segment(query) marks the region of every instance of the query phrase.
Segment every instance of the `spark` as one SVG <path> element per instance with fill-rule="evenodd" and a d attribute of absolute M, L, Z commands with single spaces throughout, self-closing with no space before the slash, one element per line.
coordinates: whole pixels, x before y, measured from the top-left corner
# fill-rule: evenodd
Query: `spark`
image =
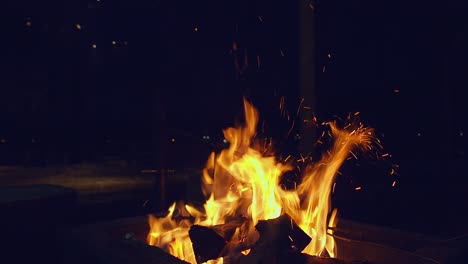
<path fill-rule="evenodd" d="M 301 153 L 300 156 L 301 158 L 296 161 L 299 162 L 303 162 L 303 164 L 306 160 L 306 159 Z"/>
<path fill-rule="evenodd" d="M 279 107 L 281 111 L 285 108 L 284 107 L 285 99 L 283 95 L 280 100 Z"/>
<path fill-rule="evenodd" d="M 295 120 L 293 120 L 292 123 L 290 130 L 288 132 L 287 136 L 289 136 L 293 129 L 295 124 Z M 288 116 L 288 121 L 289 119 L 289 114 Z"/>
<path fill-rule="evenodd" d="M 309 106 L 304 106 L 303 109 L 310 110 L 313 108 Z"/>
<path fill-rule="evenodd" d="M 198 27 L 195 27 L 194 30 L 196 32 L 198 32 Z"/>
<path fill-rule="evenodd" d="M 358 191 L 362 189 L 362 187 L 358 186 L 360 187 L 356 187 L 355 190 Z"/>
<path fill-rule="evenodd" d="M 75 26 L 76 29 L 81 30 L 82 28 L 82 27 L 78 22 Z"/>
<path fill-rule="evenodd" d="M 322 70 L 323 73 L 325 73 L 326 69 L 326 65 L 323 65 Z"/>
<path fill-rule="evenodd" d="M 332 56 L 330 53 L 329 54 L 328 52 L 327 56 L 330 60 Z"/>
<path fill-rule="evenodd" d="M 354 116 L 356 116 L 360 114 L 360 112 L 358 111 L 354 113 Z"/>
<path fill-rule="evenodd" d="M 321 138 L 323 138 L 325 135 L 325 131 L 323 131 L 320 137 Z"/>
<path fill-rule="evenodd" d="M 294 242 L 292 238 L 290 238 L 292 237 L 288 235 L 288 239 L 289 238 L 291 242 Z"/>
<path fill-rule="evenodd" d="M 287 156 L 289 157 L 285 157 L 287 158 L 283 161 L 286 162 L 291 158 L 292 158 L 292 155 Z"/>
<path fill-rule="evenodd" d="M 356 155 L 351 151 L 350 150 L 350 154 L 353 155 L 355 159 L 358 159 Z"/>
<path fill-rule="evenodd" d="M 394 89 L 393 92 L 396 93 L 400 93 L 400 90 L 398 89 Z"/>
<path fill-rule="evenodd" d="M 313 11 L 317 10 L 316 9 L 315 6 L 311 3 L 309 3 L 309 8 Z"/>
<path fill-rule="evenodd" d="M 280 50 L 280 53 L 282 57 L 284 57 L 284 53 L 283 50 Z"/>
<path fill-rule="evenodd" d="M 92 48 L 95 49 L 97 48 L 97 45 L 96 44 L 92 44 Z"/>
<path fill-rule="evenodd" d="M 259 69 L 260 67 L 260 57 L 261 56 L 257 55 L 257 65 Z"/>
<path fill-rule="evenodd" d="M 259 21 L 262 23 L 263 23 L 263 20 L 261 16 L 258 16 Z"/>
<path fill-rule="evenodd" d="M 392 186 L 393 187 L 397 186 L 396 185 L 396 181 L 393 181 Z"/>
<path fill-rule="evenodd" d="M 297 166 L 296 166 L 299 172 L 301 172 L 301 170 L 298 164 Z"/>
<path fill-rule="evenodd" d="M 299 115 L 300 110 L 303 103 L 305 99 L 306 98 L 302 98 L 299 105 L 297 109 L 297 115 Z"/>
<path fill-rule="evenodd" d="M 384 154 L 381 156 L 382 158 L 390 156 L 389 155 L 389 153 L 385 153 L 387 154 Z"/>
<path fill-rule="evenodd" d="M 26 24 L 27 27 L 31 27 L 32 25 L 31 21 L 27 21 Z"/>
<path fill-rule="evenodd" d="M 116 45 L 116 41 L 112 41 L 112 45 Z"/>
<path fill-rule="evenodd" d="M 333 193 L 335 193 L 336 181 L 333 185 L 332 192 Z"/>

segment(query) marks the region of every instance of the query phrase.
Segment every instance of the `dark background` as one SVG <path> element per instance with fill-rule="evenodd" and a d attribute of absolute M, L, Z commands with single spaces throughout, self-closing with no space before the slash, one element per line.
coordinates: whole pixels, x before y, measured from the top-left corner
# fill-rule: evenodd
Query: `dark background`
<path fill-rule="evenodd" d="M 305 5 L 314 16 L 315 66 L 315 113 L 322 121 L 359 110 L 363 123 L 374 127 L 391 159 L 385 162 L 360 160 L 345 165 L 345 175 L 338 178 L 335 200 L 344 217 L 425 232 L 461 233 L 448 226 L 455 224 L 459 229 L 466 218 L 467 183 L 465 162 L 466 126 L 465 88 L 468 84 L 468 4 L 461 0 L 439 1 L 339 1 L 335 0 L 321 1 L 167 1 L 163 0 L 129 1 L 7 1 L 4 5 L 5 28 L 2 32 L 0 95 L 0 164 L 19 166 L 49 166 L 87 162 L 100 162 L 106 158 L 127 159 L 144 165 L 157 164 L 162 152 L 168 167 L 202 167 L 209 151 L 223 147 L 221 129 L 242 119 L 242 96 L 247 96 L 257 106 L 269 129 L 267 134 L 293 145 L 298 144 L 283 136 L 290 126 L 280 119 L 279 100 L 284 96 L 288 110 L 294 114 L 301 99 L 299 76 L 299 22 L 299 9 Z M 398 173 L 390 175 L 388 163 L 400 165 Z"/>

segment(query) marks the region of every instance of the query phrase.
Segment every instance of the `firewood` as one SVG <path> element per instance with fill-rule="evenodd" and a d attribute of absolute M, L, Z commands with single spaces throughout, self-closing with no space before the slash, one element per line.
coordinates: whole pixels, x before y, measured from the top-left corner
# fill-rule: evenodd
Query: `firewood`
<path fill-rule="evenodd" d="M 250 253 L 246 256 L 241 256 L 239 259 L 239 263 L 281 263 L 282 259 L 287 260 L 291 258 L 288 256 L 299 256 L 301 251 L 310 243 L 311 239 L 287 214 L 285 214 L 277 218 L 268 220 L 260 220 L 255 227 L 260 236 L 256 243 L 252 247 Z"/>
<path fill-rule="evenodd" d="M 294 221 L 288 214 L 284 214 L 279 217 L 274 219 L 266 220 L 260 220 L 255 227 L 259 233 L 260 237 L 256 244 L 268 243 L 278 249 L 282 250 L 291 251 L 301 251 L 310 243 L 311 239 Z"/>
<path fill-rule="evenodd" d="M 231 263 L 242 264 L 248 264 L 252 263 L 261 264 L 280 264 L 284 263 L 288 264 L 292 263 L 303 264 L 352 264 L 348 262 L 334 258 L 313 256 L 300 252 L 310 243 L 311 239 L 287 214 L 285 214 L 275 219 L 259 221 L 255 227 L 260 236 L 256 243 L 252 246 L 250 251 L 246 256 L 242 255 L 232 259 L 237 261 Z M 363 264 L 367 262 L 352 262 L 353 264 Z"/>
<path fill-rule="evenodd" d="M 231 221 L 225 224 L 212 226 L 206 226 L 194 225 L 190 228 L 189 233 L 196 259 L 198 263 L 202 263 L 212 259 L 218 258 L 232 251 L 237 245 L 229 243 L 236 229 L 247 223 L 247 220 L 242 218 Z"/>
<path fill-rule="evenodd" d="M 192 241 L 197 263 L 202 263 L 215 258 L 224 257 L 224 263 L 235 264 L 248 264 L 252 263 L 261 264 L 263 263 L 268 264 L 292 263 L 305 264 L 350 264 L 340 259 L 311 256 L 300 252 L 310 243 L 311 239 L 286 213 L 278 218 L 267 220 L 260 220 L 255 227 L 259 235 L 258 239 L 254 244 L 242 243 L 232 239 L 235 230 L 243 225 L 249 224 L 245 219 L 233 221 L 226 224 L 207 227 L 195 225 L 190 229 L 189 234 Z M 242 250 L 251 249 L 247 255 L 240 254 Z"/>

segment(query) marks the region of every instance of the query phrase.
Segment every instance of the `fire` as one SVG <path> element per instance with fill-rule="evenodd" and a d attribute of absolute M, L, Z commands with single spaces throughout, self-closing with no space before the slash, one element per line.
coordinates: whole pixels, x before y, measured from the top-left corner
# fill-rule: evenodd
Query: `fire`
<path fill-rule="evenodd" d="M 177 205 L 172 204 L 166 217 L 158 219 L 152 216 L 149 217 L 150 231 L 148 235 L 148 243 L 163 248 L 171 254 L 190 263 L 197 263 L 187 231 L 192 224 L 207 226 L 223 224 L 227 216 L 242 216 L 252 220 L 245 239 L 256 240 L 254 226 L 260 220 L 272 219 L 286 213 L 313 239 L 303 252 L 313 255 L 320 255 L 326 252 L 331 257 L 336 256 L 335 243 L 332 236 L 333 231 L 327 228 L 336 226 L 337 216 L 336 208 L 331 214 L 330 199 L 336 174 L 343 163 L 351 155 L 356 156 L 352 151 L 357 148 L 373 149 L 373 130 L 365 127 L 361 124 L 351 123 L 340 129 L 336 123 L 328 123 L 331 129 L 332 146 L 320 160 L 309 164 L 302 171 L 302 181 L 292 190 L 287 190 L 280 186 L 281 176 L 295 167 L 291 158 L 279 162 L 272 153 L 261 152 L 261 143 L 254 141 L 259 117 L 257 111 L 248 101 L 244 100 L 245 126 L 224 129 L 224 136 L 230 144 L 228 148 L 223 150 L 217 155 L 213 152 L 209 157 L 202 178 L 202 191 L 208 198 L 204 206 L 204 212 L 187 205 L 179 205 L 177 210 L 193 218 L 192 221 L 172 219 Z M 211 263 L 223 263 L 221 259 Z M 249 250 L 242 253 L 247 255 Z"/>

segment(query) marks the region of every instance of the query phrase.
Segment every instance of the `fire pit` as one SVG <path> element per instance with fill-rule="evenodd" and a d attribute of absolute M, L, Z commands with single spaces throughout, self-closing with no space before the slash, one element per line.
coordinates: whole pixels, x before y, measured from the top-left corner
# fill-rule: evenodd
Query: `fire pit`
<path fill-rule="evenodd" d="M 310 157 L 277 159 L 272 150 L 271 142 L 255 140 L 258 117 L 256 109 L 244 99 L 245 125 L 224 130 L 224 136 L 231 145 L 218 154 L 212 153 L 203 172 L 202 189 L 207 199 L 202 208 L 181 202 L 172 204 L 164 217 L 149 216 L 150 231 L 147 232 L 147 220 L 140 218 L 129 219 L 80 228 L 73 233 L 74 246 L 66 243 L 68 249 L 73 248 L 72 252 L 64 254 L 65 258 L 77 259 L 73 251 L 80 247 L 83 252 L 100 252 L 84 258 L 98 258 L 100 263 L 233 263 L 239 264 L 253 263 L 441 263 L 433 258 L 416 253 L 434 244 L 432 238 L 345 221 L 337 225 L 337 210 L 331 210 L 330 199 L 336 173 L 345 160 L 356 155 L 353 151 L 360 152 L 378 151 L 381 147 L 372 130 L 349 118 L 341 128 L 334 122 L 322 123 L 330 128 L 323 133 L 317 144 L 327 142 L 330 146 L 320 159 L 312 162 Z M 290 189 L 284 185 L 284 175 L 294 169 L 301 174 L 301 180 Z"/>
<path fill-rule="evenodd" d="M 332 230 L 327 230 L 327 226 L 335 227 L 336 209 L 331 215 L 330 196 L 335 176 L 342 163 L 351 155 L 355 156 L 353 150 L 372 151 L 380 146 L 373 134 L 373 130 L 349 119 L 342 129 L 334 122 L 322 123 L 330 129 L 324 132 L 318 142 L 330 141 L 330 147 L 318 162 L 310 162 L 311 157 L 302 155 L 299 160 L 288 157 L 283 160 L 278 160 L 273 152 L 271 139 L 268 141 L 255 139 L 258 117 L 257 111 L 248 101 L 244 99 L 245 125 L 224 130 L 224 137 L 231 145 L 218 154 L 212 153 L 203 173 L 202 188 L 207 200 L 203 209 L 184 204 L 172 205 L 167 216 L 163 218 L 150 217 L 151 230 L 148 236 L 148 244 L 160 247 L 179 258 L 192 263 L 224 258 L 246 259 L 247 262 L 256 262 L 273 254 L 260 253 L 273 250 L 278 253 L 274 259 L 301 256 L 327 256 L 334 257 L 336 253 Z M 293 188 L 287 188 L 282 182 L 286 173 L 294 170 L 301 174 L 301 181 L 295 183 Z M 174 218 L 176 209 L 178 215 L 187 218 L 182 220 Z"/>

